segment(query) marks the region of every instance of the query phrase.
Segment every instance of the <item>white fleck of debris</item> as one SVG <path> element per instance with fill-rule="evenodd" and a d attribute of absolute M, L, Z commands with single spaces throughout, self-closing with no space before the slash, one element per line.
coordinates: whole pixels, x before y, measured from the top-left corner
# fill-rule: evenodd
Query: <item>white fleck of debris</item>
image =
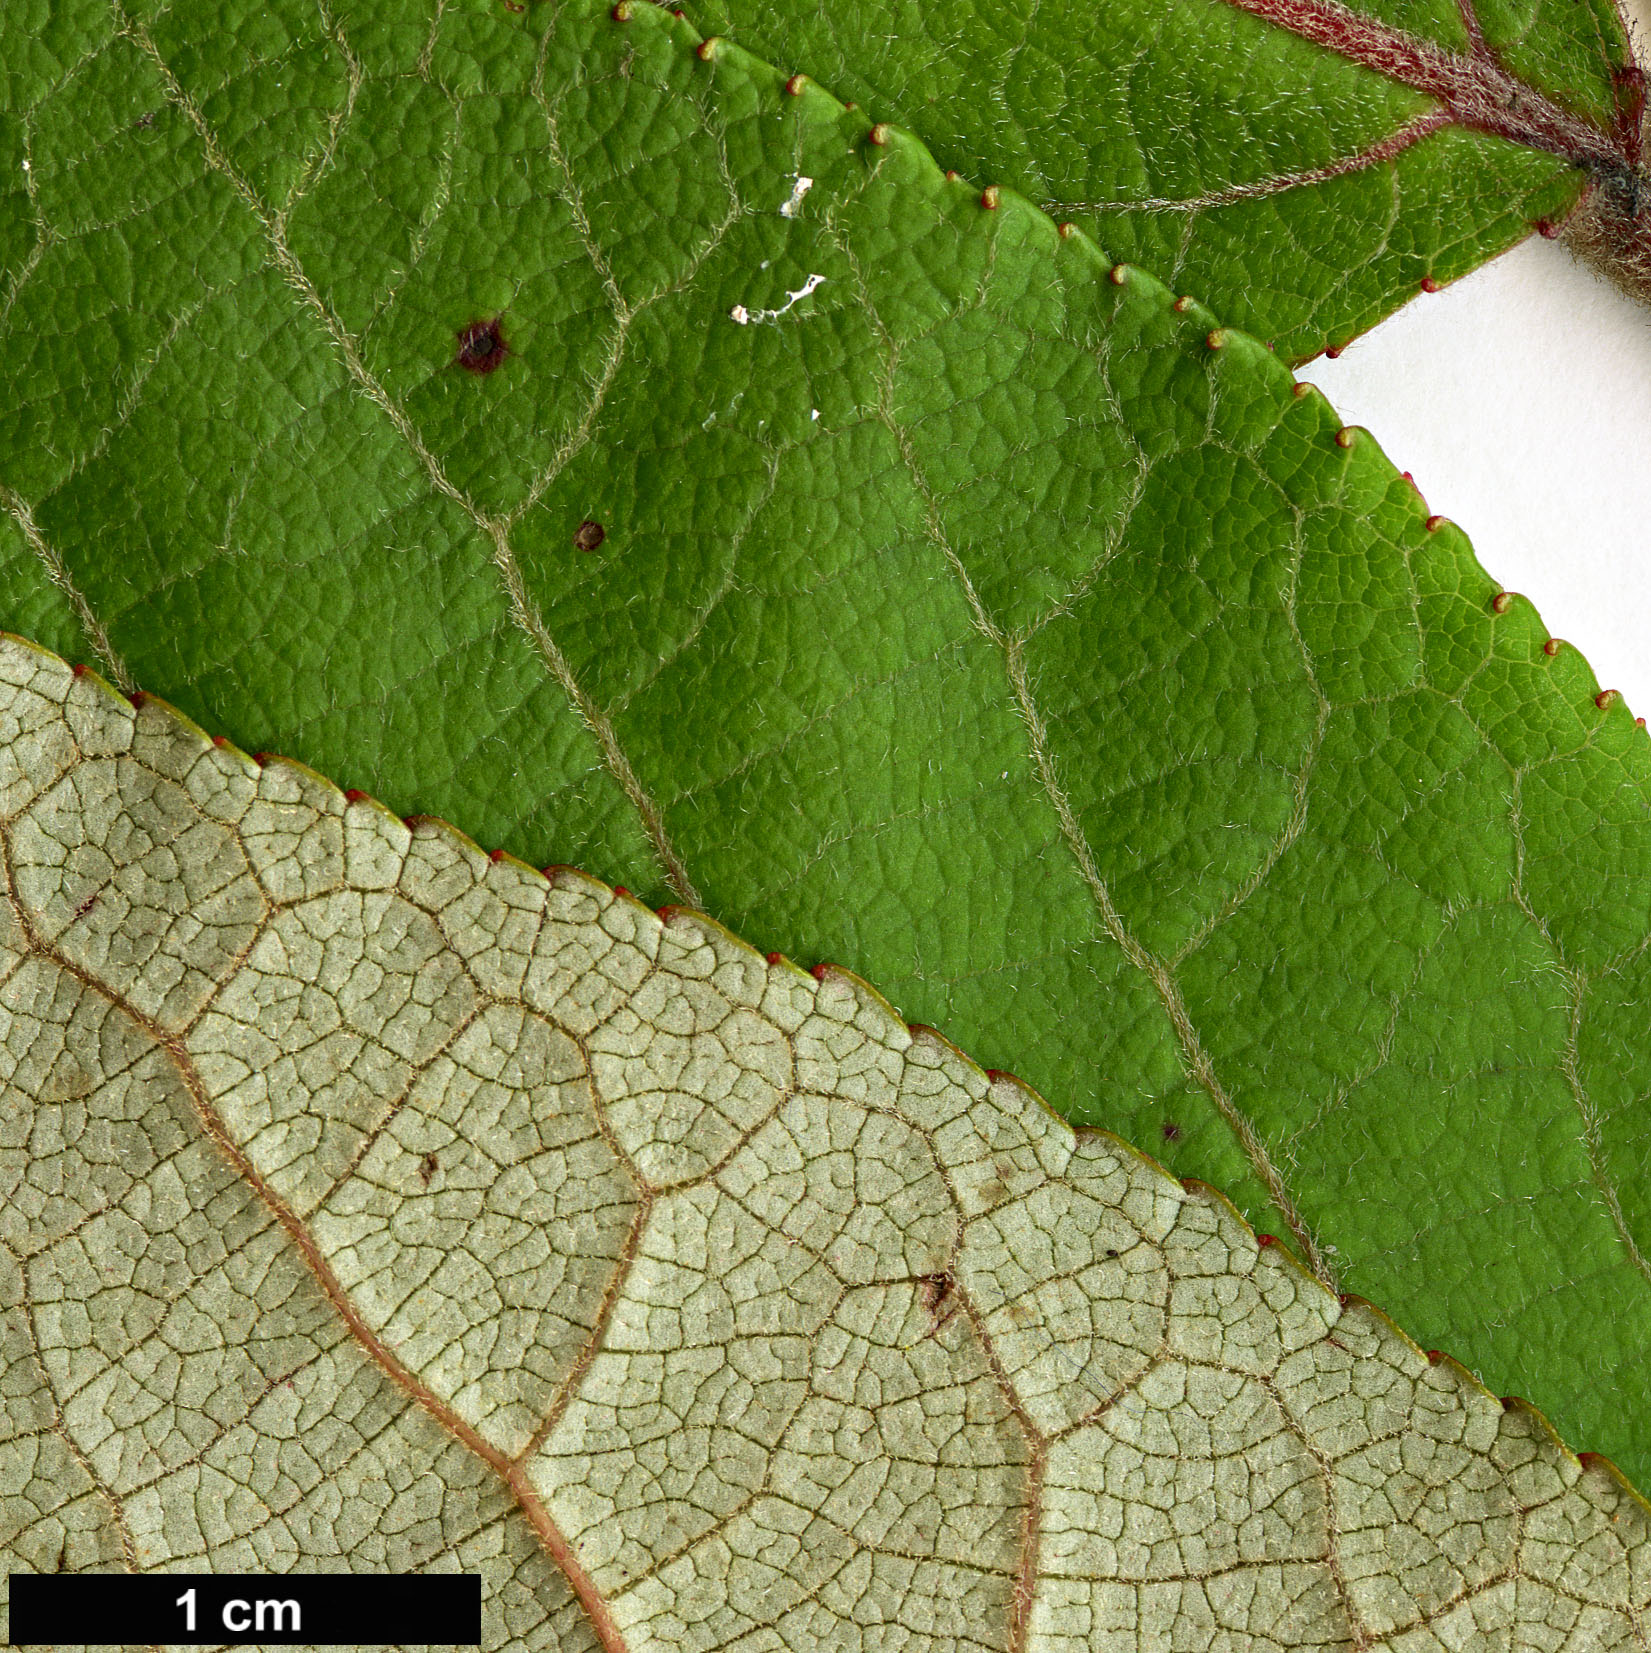
<path fill-rule="evenodd" d="M 1009 778 L 1009 771 L 1004 771 L 1000 777 L 1000 779 L 1005 780 Z"/>
<path fill-rule="evenodd" d="M 760 268 L 767 269 L 772 261 L 766 259 L 761 262 Z"/>
<path fill-rule="evenodd" d="M 786 304 L 773 309 L 764 309 L 753 313 L 742 305 L 736 305 L 730 312 L 731 318 L 740 325 L 772 321 L 785 314 L 802 299 L 810 295 L 826 282 L 827 278 L 822 275 L 810 273 L 801 289 L 787 292 Z"/>
<path fill-rule="evenodd" d="M 811 409 L 811 421 L 817 421 L 821 418 L 820 410 L 816 409 Z"/>
<path fill-rule="evenodd" d="M 22 170 L 28 173 L 31 169 L 31 162 L 26 158 L 21 161 Z"/>
<path fill-rule="evenodd" d="M 789 218 L 795 217 L 805 196 L 813 186 L 814 180 L 808 176 L 794 175 L 795 181 L 792 191 L 787 201 L 780 206 L 779 211 L 780 215 Z"/>

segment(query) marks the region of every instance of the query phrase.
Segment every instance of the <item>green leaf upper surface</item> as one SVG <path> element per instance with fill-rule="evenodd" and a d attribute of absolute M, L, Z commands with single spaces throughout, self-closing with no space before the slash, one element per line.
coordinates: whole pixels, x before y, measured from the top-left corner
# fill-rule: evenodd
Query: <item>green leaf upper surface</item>
<path fill-rule="evenodd" d="M 4 51 L 27 172 L 8 219 L 0 619 L 156 691 L 244 745 L 289 751 L 406 809 L 441 814 L 543 861 L 578 861 L 653 897 L 683 896 L 771 946 L 848 963 L 975 1052 L 1220 1187 L 1315 1264 L 1643 1479 L 1651 1393 L 1645 941 L 1651 921 L 1651 772 L 1643 735 L 1521 601 L 1498 613 L 1496 585 L 1375 449 L 1253 342 L 1070 235 L 1023 202 L 947 181 L 921 146 L 726 46 L 698 54 L 690 27 L 640 5 L 627 23 L 584 3 L 516 13 L 250 7 L 201 46 L 181 22 L 70 8 Z M 457 365 L 460 335 L 496 316 L 506 353 L 486 375 Z"/>
<path fill-rule="evenodd" d="M 853 0 L 827 6 L 789 6 L 781 0 L 689 0 L 688 16 L 707 33 L 730 33 L 761 57 L 808 72 L 875 118 L 909 125 L 943 163 L 980 182 L 1009 185 L 1089 229 L 1112 257 L 1136 262 L 1297 360 L 1343 344 L 1416 294 L 1425 280 L 1444 282 L 1470 270 L 1569 208 L 1585 182 L 1573 159 L 1471 127 L 1451 100 L 1366 67 L 1256 14 L 1270 1 L 1136 0 L 1020 0 L 1008 6 L 976 0 Z M 1615 75 L 1634 61 L 1612 0 L 1542 0 L 1518 7 L 1456 0 L 1395 0 L 1351 9 L 1449 57 L 1467 86 L 1482 62 L 1577 115 L 1610 147 L 1619 109 Z M 1306 0 L 1306 8 L 1333 21 L 1346 11 L 1334 0 Z M 1477 51 L 1464 17 L 1482 31 Z"/>

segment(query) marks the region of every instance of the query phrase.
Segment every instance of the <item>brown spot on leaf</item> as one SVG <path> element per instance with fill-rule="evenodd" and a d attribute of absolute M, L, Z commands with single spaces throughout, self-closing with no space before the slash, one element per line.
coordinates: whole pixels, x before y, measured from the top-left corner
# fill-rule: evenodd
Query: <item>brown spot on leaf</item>
<path fill-rule="evenodd" d="M 1161 1134 L 1164 1141 L 1171 1143 L 1178 1141 L 1182 1135 L 1182 1127 L 1175 1121 L 1165 1120 L 1161 1127 Z"/>
<path fill-rule="evenodd" d="M 498 316 L 490 319 L 473 321 L 457 333 L 458 349 L 455 359 L 456 365 L 476 375 L 490 374 L 502 365 L 509 351 Z"/>
<path fill-rule="evenodd" d="M 425 1155 L 420 1164 L 420 1175 L 424 1185 L 428 1187 L 438 1167 L 437 1156 L 433 1152 Z"/>
<path fill-rule="evenodd" d="M 931 1332 L 938 1332 L 956 1311 L 957 1304 L 954 1296 L 955 1280 L 949 1272 L 918 1277 L 919 1294 L 931 1322 Z"/>
<path fill-rule="evenodd" d="M 602 545 L 606 537 L 605 527 L 600 523 L 589 519 L 583 520 L 573 535 L 573 541 L 575 548 L 583 552 L 594 552 Z"/>

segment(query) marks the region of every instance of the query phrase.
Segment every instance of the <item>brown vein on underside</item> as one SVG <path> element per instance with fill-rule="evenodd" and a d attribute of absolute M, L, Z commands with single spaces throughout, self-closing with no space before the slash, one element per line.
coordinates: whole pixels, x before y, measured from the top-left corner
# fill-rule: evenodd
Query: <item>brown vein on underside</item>
<path fill-rule="evenodd" d="M 114 1 L 123 30 L 151 61 L 165 83 L 168 96 L 195 127 L 209 165 L 229 182 L 263 228 L 275 267 L 323 325 L 358 391 L 384 414 L 420 464 L 435 489 L 458 506 L 491 543 L 493 563 L 514 620 L 595 739 L 604 762 L 636 812 L 670 886 L 685 904 L 704 905 L 667 833 L 661 809 L 636 774 L 605 711 L 587 693 L 543 620 L 508 541 L 507 522 L 481 510 L 449 477 L 412 422 L 364 363 L 355 340 L 329 307 L 289 247 L 281 217 L 271 212 L 229 159 L 209 123 L 144 30 Z"/>
<path fill-rule="evenodd" d="M 1453 124 L 1451 117 L 1442 111 L 1430 111 L 1366 149 L 1319 166 L 1250 183 L 1230 185 L 1195 198 L 1128 198 L 1111 201 L 1046 201 L 1041 210 L 1052 216 L 1078 211 L 1193 212 L 1266 197 L 1326 182 L 1387 162 L 1425 138 Z"/>
<path fill-rule="evenodd" d="M 1553 101 L 1503 68 L 1488 52 L 1463 56 L 1407 34 L 1333 0 L 1226 0 L 1231 5 L 1359 65 L 1442 102 L 1454 124 L 1561 156 L 1573 163 L 1620 174 L 1634 166 L 1634 153 L 1583 117 Z"/>
<path fill-rule="evenodd" d="M 19 912 L 29 951 L 121 1009 L 171 1059 L 206 1135 L 290 1238 L 324 1295 L 364 1352 L 397 1388 L 499 1475 L 532 1526 L 541 1544 L 559 1568 L 590 1622 L 604 1653 L 628 1653 L 625 1640 L 608 1606 L 528 1478 L 524 1468 L 491 1443 L 407 1368 L 383 1342 L 357 1309 L 300 1219 L 270 1186 L 237 1143 L 211 1103 L 181 1037 L 151 1019 L 40 937 L 27 914 Z M 10 847 L 0 834 L 0 847 L 9 877 Z"/>
<path fill-rule="evenodd" d="M 136 683 L 85 596 L 79 589 L 59 555 L 40 532 L 27 502 L 8 486 L 0 483 L 0 502 L 18 524 L 26 542 L 44 567 L 50 581 L 63 592 L 71 605 L 87 641 L 123 692 L 135 693 Z"/>

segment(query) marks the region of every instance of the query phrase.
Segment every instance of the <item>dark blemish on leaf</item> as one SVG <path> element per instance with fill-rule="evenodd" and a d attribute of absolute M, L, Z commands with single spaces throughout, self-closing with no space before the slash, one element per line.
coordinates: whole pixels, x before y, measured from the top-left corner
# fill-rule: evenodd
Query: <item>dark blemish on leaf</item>
<path fill-rule="evenodd" d="M 352 788 L 345 791 L 344 796 L 347 803 L 354 804 L 367 801 L 369 795 L 361 790 Z"/>
<path fill-rule="evenodd" d="M 1431 276 L 1423 277 L 1420 285 L 1422 292 L 1430 294 L 1438 292 L 1440 288 L 1439 282 Z"/>
<path fill-rule="evenodd" d="M 604 543 L 606 536 L 605 527 L 597 521 L 586 519 L 580 523 L 573 536 L 573 543 L 576 549 L 583 552 L 594 552 Z"/>
<path fill-rule="evenodd" d="M 632 894 L 627 887 L 621 885 L 613 887 L 613 893 L 616 897 L 627 898 Z"/>
<path fill-rule="evenodd" d="M 1182 1133 L 1181 1125 L 1173 1121 L 1165 1121 L 1161 1127 L 1161 1134 L 1164 1141 L 1173 1143 L 1180 1140 Z"/>
<path fill-rule="evenodd" d="M 1327 346 L 1324 353 L 1327 358 L 1333 360 L 1339 358 L 1346 346 Z"/>
<path fill-rule="evenodd" d="M 67 1538 L 66 1533 L 62 1540 L 56 1562 L 55 1571 L 60 1573 L 66 1570 Z"/>
<path fill-rule="evenodd" d="M 142 691 L 137 691 L 127 697 L 134 709 L 141 709 L 146 701 L 146 694 Z"/>
<path fill-rule="evenodd" d="M 1559 226 L 1552 221 L 1546 218 L 1537 220 L 1536 227 L 1538 232 L 1544 239 L 1555 239 L 1559 234 Z"/>
<path fill-rule="evenodd" d="M 455 359 L 456 365 L 476 375 L 490 374 L 500 367 L 510 351 L 502 332 L 499 317 L 474 321 L 458 332 L 458 349 Z"/>
<path fill-rule="evenodd" d="M 134 124 L 134 130 L 141 130 L 150 127 L 156 119 L 157 111 L 149 111 L 139 117 Z"/>
<path fill-rule="evenodd" d="M 931 1332 L 938 1332 L 956 1311 L 957 1305 L 954 1299 L 955 1280 L 949 1272 L 918 1277 L 917 1282 L 922 1301 L 931 1321 Z"/>
<path fill-rule="evenodd" d="M 428 1187 L 438 1167 L 437 1156 L 432 1152 L 425 1155 L 420 1164 L 420 1175 L 424 1185 Z"/>
<path fill-rule="evenodd" d="M 1278 1245 L 1277 1239 L 1270 1234 L 1263 1233 L 1256 1236 L 1258 1245 L 1263 1248 L 1268 1248 Z"/>
<path fill-rule="evenodd" d="M 520 0 L 503 0 L 506 9 L 514 14 L 520 15 L 526 12 L 526 5 Z"/>
<path fill-rule="evenodd" d="M 88 914 L 99 898 L 101 891 L 95 891 L 77 907 L 74 916 L 76 922 Z"/>
<path fill-rule="evenodd" d="M 1445 1358 L 1441 1351 L 1435 1349 L 1431 1349 L 1424 1352 L 1430 1365 L 1437 1365 Z"/>

